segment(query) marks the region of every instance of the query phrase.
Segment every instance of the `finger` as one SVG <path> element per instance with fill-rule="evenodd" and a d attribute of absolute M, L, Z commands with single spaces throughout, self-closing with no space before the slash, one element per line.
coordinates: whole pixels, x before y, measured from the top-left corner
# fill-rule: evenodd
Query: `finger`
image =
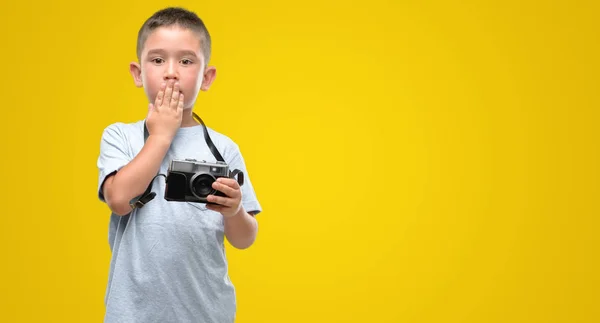
<path fill-rule="evenodd" d="M 214 195 L 209 195 L 208 194 L 207 199 L 209 202 L 218 204 L 222 206 L 231 207 L 231 206 L 235 205 L 235 199 L 231 198 L 218 196 Z"/>
<path fill-rule="evenodd" d="M 167 83 L 163 82 L 158 93 L 155 101 L 155 105 L 153 105 L 157 108 L 160 108 L 164 97 L 165 92 L 166 84 Z"/>
<path fill-rule="evenodd" d="M 223 193 L 229 197 L 232 198 L 236 198 L 240 196 L 240 192 L 239 189 L 236 189 L 219 182 L 215 181 L 212 185 L 213 188 Z"/>
<path fill-rule="evenodd" d="M 179 89 L 179 82 L 175 82 L 173 89 L 172 96 L 170 100 L 170 105 L 169 105 L 171 109 L 176 110 L 179 103 L 179 94 L 180 96 Z"/>
<path fill-rule="evenodd" d="M 173 92 L 173 81 L 169 81 L 166 87 L 166 88 L 161 107 L 165 107 L 164 106 L 168 107 L 170 103 L 172 94 Z"/>
<path fill-rule="evenodd" d="M 235 189 L 239 189 L 240 187 L 237 181 L 237 180 L 230 178 L 225 177 L 221 177 L 216 179 L 216 181 L 223 184 L 227 186 Z"/>
<path fill-rule="evenodd" d="M 184 97 L 183 93 L 180 93 L 179 98 L 179 102 L 177 108 L 179 111 L 183 110 L 184 104 Z"/>

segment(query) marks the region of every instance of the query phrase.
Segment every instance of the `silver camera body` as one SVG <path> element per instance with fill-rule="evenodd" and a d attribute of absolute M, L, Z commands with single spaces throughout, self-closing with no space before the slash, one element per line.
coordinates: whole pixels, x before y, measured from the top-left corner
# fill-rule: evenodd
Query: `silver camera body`
<path fill-rule="evenodd" d="M 219 161 L 215 162 L 198 161 L 194 159 L 173 159 L 170 164 L 167 173 L 166 178 L 165 199 L 169 201 L 211 203 L 207 201 L 207 195 L 226 196 L 225 194 L 212 188 L 212 184 L 220 177 L 229 177 L 230 173 L 228 165 L 224 162 Z"/>

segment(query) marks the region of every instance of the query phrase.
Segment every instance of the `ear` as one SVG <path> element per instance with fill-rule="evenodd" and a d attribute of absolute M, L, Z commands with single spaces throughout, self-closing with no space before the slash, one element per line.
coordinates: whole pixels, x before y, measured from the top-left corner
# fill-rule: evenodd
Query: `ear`
<path fill-rule="evenodd" d="M 201 88 L 202 91 L 208 91 L 208 90 L 215 79 L 216 77 L 216 68 L 213 66 L 207 66 L 207 67 L 204 72 Z"/>
<path fill-rule="evenodd" d="M 143 85 L 141 74 L 141 65 L 136 62 L 131 62 L 130 65 L 130 72 L 134 80 L 136 87 L 142 87 Z"/>

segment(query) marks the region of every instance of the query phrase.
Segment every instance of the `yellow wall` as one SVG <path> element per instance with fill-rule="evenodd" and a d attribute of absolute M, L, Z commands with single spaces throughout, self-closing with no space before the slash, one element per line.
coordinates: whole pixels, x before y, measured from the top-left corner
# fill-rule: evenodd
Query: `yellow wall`
<path fill-rule="evenodd" d="M 232 278 L 238 293 L 238 322 L 600 322 L 599 238 L 598 109 L 599 41 L 598 6 L 580 1 L 434 1 L 320 1 L 181 1 L 176 3 L 197 11 L 206 22 L 214 40 L 213 62 L 219 73 L 211 91 L 201 94 L 195 109 L 209 125 L 233 138 L 241 147 L 264 211 L 259 217 L 259 239 L 251 249 L 240 251 L 227 246 Z M 147 107 L 143 91 L 134 87 L 127 64 L 134 59 L 137 30 L 145 19 L 170 1 L 103 1 L 95 4 L 60 1 L 53 4 L 3 1 L 0 12 L 2 38 L 0 96 L 2 165 L 0 244 L 2 258 L 0 312 L 5 322 L 101 322 L 109 263 L 108 208 L 96 198 L 97 173 L 96 162 L 102 129 L 115 121 L 131 122 L 144 118 Z"/>

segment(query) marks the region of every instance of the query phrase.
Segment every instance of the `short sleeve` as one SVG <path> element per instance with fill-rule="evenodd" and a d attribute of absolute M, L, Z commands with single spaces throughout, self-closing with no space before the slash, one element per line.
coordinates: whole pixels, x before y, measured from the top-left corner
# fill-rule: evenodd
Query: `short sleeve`
<path fill-rule="evenodd" d="M 235 143 L 227 162 L 230 170 L 232 171 L 238 169 L 243 172 L 244 180 L 243 184 L 241 188 L 242 194 L 242 204 L 246 212 L 251 214 L 256 215 L 262 211 L 262 209 L 255 192 L 249 175 L 242 155 L 238 146 Z"/>
<path fill-rule="evenodd" d="M 130 162 L 132 158 L 131 158 L 127 148 L 127 142 L 121 130 L 116 123 L 107 127 L 103 132 L 100 145 L 100 152 L 97 163 L 99 173 L 98 186 L 98 196 L 101 201 L 106 202 L 102 190 L 102 186 L 107 177 L 115 173 Z"/>

